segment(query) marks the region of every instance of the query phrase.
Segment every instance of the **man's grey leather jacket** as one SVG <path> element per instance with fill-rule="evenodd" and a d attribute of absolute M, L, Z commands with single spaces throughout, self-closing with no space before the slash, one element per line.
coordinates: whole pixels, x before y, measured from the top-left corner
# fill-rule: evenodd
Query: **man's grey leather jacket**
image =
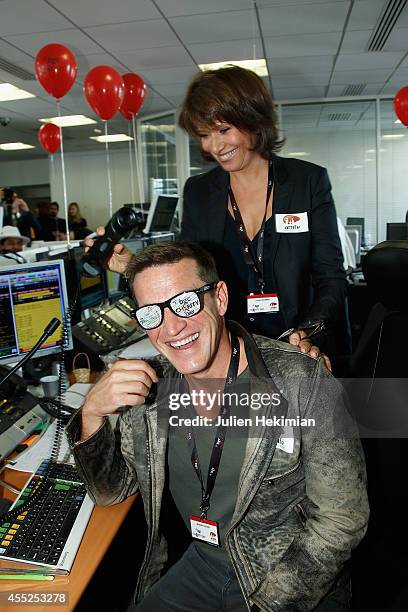
<path fill-rule="evenodd" d="M 249 608 L 254 604 L 266 611 L 312 610 L 331 589 L 353 549 L 364 536 L 368 519 L 365 466 L 360 442 L 353 422 L 345 409 L 342 386 L 327 371 L 320 360 L 313 359 L 287 344 L 259 336 L 251 336 L 238 325 L 230 323 L 244 340 L 250 372 L 250 388 L 269 393 L 280 392 L 281 401 L 277 407 L 271 402 L 261 414 L 267 418 L 312 419 L 316 427 L 293 426 L 293 441 L 286 445 L 279 439 L 282 431 L 276 419 L 275 426 L 256 424 L 250 427 L 234 514 L 226 538 L 225 545 Z M 165 484 L 168 419 L 168 402 L 159 402 L 128 410 L 122 414 L 114 432 L 108 421 L 87 440 L 80 442 L 80 413 L 74 416 L 66 429 L 77 465 L 87 484 L 89 494 L 98 505 L 117 504 L 140 489 L 148 528 L 148 538 L 144 561 L 139 575 L 135 598 L 139 601 L 159 578 L 167 559 L 167 545 L 159 527 L 162 497 Z"/>

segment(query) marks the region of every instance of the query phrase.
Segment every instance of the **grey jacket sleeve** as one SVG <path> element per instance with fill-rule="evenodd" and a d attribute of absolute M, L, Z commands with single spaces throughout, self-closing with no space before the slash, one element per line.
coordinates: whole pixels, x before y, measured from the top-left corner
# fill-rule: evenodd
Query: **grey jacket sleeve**
<path fill-rule="evenodd" d="M 345 407 L 342 388 L 339 382 L 326 372 L 322 364 L 317 364 L 308 401 L 302 391 L 299 402 L 307 401 L 305 417 L 315 419 L 316 427 L 311 431 L 302 433 L 302 444 L 306 486 L 306 498 L 301 503 L 304 516 L 304 526 L 299 536 L 295 538 L 273 570 L 269 572 L 250 599 L 264 611 L 311 611 L 329 591 L 351 553 L 365 534 L 369 514 L 366 487 L 365 461 L 355 424 Z M 306 382 L 302 385 L 304 392 L 306 386 L 311 384 Z"/>
<path fill-rule="evenodd" d="M 89 438 L 79 443 L 81 423 L 81 411 L 77 412 L 71 419 L 66 428 L 68 440 L 72 449 L 77 467 L 87 486 L 88 492 L 95 503 L 99 505 L 112 505 L 122 501 L 138 490 L 138 482 L 134 459 L 133 433 L 131 422 L 131 409 L 119 416 L 118 422 L 114 431 L 107 418 L 102 427 Z"/>

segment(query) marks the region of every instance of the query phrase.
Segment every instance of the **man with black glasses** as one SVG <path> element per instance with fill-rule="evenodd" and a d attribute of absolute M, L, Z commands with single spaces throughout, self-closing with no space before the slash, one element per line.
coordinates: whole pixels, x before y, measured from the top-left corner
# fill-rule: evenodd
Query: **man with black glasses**
<path fill-rule="evenodd" d="M 368 518 L 364 462 L 356 430 L 344 406 L 342 388 L 321 362 L 286 344 L 259 336 L 251 336 L 241 326 L 224 320 L 228 302 L 227 286 L 218 279 L 213 259 L 198 245 L 182 242 L 154 244 L 135 255 L 127 271 L 137 305 L 135 317 L 160 355 L 161 381 L 155 399 L 150 392 L 159 381 L 156 370 L 145 360 L 118 360 L 91 390 L 80 412 L 70 422 L 67 431 L 77 463 L 92 498 L 100 505 L 116 504 L 140 489 L 149 528 L 146 553 L 131 609 L 144 612 L 228 610 L 238 612 L 249 610 L 347 610 L 349 595 L 342 569 L 364 534 Z M 162 576 L 168 553 L 161 522 L 167 495 L 171 495 L 193 538 L 185 554 Z M 122 408 L 115 433 L 107 417 Z"/>

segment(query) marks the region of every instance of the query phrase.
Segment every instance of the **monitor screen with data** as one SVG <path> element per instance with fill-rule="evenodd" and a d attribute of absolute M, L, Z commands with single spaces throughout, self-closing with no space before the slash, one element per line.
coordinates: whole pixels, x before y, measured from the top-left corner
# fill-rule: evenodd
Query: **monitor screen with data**
<path fill-rule="evenodd" d="M 45 328 L 54 316 L 62 322 L 67 310 L 67 295 L 63 261 L 41 262 L 0 268 L 0 363 L 19 361 L 34 345 L 41 336 Z M 62 324 L 46 341 L 36 353 L 37 357 L 47 354 L 60 351 L 62 343 Z M 70 330 L 68 330 L 65 348 L 72 348 L 72 339 Z"/>

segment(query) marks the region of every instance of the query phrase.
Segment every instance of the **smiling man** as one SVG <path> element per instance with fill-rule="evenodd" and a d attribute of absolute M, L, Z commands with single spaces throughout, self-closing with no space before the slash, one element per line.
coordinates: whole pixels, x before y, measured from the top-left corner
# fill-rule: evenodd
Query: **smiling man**
<path fill-rule="evenodd" d="M 227 286 L 218 279 L 213 259 L 199 245 L 183 242 L 170 242 L 148 247 L 134 257 L 127 271 L 137 305 L 135 315 L 159 353 L 164 384 L 153 403 L 145 401 L 158 377 L 152 365 L 142 360 L 118 360 L 91 390 L 81 410 L 71 421 L 67 429 L 72 448 L 91 497 L 101 505 L 116 504 L 140 489 L 149 529 L 146 553 L 131 608 L 140 612 L 188 611 L 193 612 L 263 610 L 345 610 L 349 599 L 343 569 L 353 549 L 363 537 L 368 519 L 364 461 L 356 431 L 344 407 L 342 387 L 319 361 L 286 344 L 259 336 L 251 336 L 240 326 L 224 319 L 228 303 Z M 180 560 L 164 573 L 168 555 L 161 520 L 170 494 L 193 537 L 190 545 Z M 123 406 L 115 433 L 106 418 Z M 238 431 L 234 423 L 244 424 Z"/>

